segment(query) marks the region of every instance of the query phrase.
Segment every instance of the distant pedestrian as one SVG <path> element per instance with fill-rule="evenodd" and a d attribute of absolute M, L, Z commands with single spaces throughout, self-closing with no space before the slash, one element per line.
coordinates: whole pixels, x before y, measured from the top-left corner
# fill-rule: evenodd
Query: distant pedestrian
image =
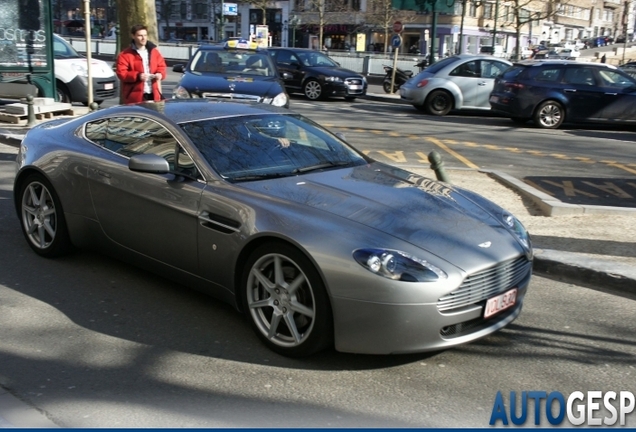
<path fill-rule="evenodd" d="M 606 56 L 604 53 L 603 56 L 601 58 L 600 62 L 602 63 L 606 63 Z"/>
<path fill-rule="evenodd" d="M 158 101 L 164 98 L 161 93 L 161 81 L 167 76 L 165 59 L 158 50 L 157 46 L 148 40 L 147 26 L 142 25 L 134 25 L 131 29 L 132 40 L 131 45 L 119 54 L 116 64 L 116 73 L 122 84 L 122 95 L 124 103 L 135 103 L 144 101 Z"/>

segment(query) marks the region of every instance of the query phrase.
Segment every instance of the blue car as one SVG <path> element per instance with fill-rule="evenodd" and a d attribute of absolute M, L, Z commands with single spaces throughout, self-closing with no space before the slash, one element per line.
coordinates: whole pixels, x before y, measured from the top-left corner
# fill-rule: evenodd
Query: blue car
<path fill-rule="evenodd" d="M 532 120 L 537 127 L 554 129 L 559 127 L 564 123 L 599 122 L 636 123 L 636 80 L 622 70 L 611 65 L 600 63 L 585 63 L 568 60 L 533 60 L 516 63 L 495 79 L 494 87 L 489 100 L 492 111 L 509 118 L 518 123 L 523 123 Z"/>

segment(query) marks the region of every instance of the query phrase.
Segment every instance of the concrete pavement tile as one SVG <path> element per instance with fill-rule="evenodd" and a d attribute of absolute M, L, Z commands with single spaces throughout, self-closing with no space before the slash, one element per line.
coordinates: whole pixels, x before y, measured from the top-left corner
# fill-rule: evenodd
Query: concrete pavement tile
<path fill-rule="evenodd" d="M 60 428 L 40 411 L 17 398 L 7 391 L 0 388 L 0 428 Z"/>

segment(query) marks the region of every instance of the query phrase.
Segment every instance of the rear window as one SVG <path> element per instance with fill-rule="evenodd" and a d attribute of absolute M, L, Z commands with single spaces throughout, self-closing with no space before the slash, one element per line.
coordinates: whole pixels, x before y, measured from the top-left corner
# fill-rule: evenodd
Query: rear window
<path fill-rule="evenodd" d="M 434 74 L 438 72 L 442 69 L 449 65 L 454 63 L 460 60 L 460 58 L 458 57 L 449 57 L 438 61 L 424 70 L 425 71 L 429 73 Z"/>
<path fill-rule="evenodd" d="M 513 80 L 519 77 L 522 72 L 527 68 L 523 66 L 512 66 L 504 71 L 501 76 L 500 78 L 501 78 L 508 81 Z"/>

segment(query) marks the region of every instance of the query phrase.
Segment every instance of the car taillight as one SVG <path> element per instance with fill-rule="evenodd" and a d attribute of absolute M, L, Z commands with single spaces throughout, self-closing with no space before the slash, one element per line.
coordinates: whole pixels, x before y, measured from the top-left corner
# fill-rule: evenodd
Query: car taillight
<path fill-rule="evenodd" d="M 428 79 L 424 79 L 419 82 L 418 82 L 416 86 L 419 88 L 423 87 L 427 85 L 429 81 Z"/>
<path fill-rule="evenodd" d="M 511 90 L 517 90 L 525 88 L 523 87 L 525 86 L 521 83 L 507 82 L 505 84 L 504 82 L 504 87 Z"/>

